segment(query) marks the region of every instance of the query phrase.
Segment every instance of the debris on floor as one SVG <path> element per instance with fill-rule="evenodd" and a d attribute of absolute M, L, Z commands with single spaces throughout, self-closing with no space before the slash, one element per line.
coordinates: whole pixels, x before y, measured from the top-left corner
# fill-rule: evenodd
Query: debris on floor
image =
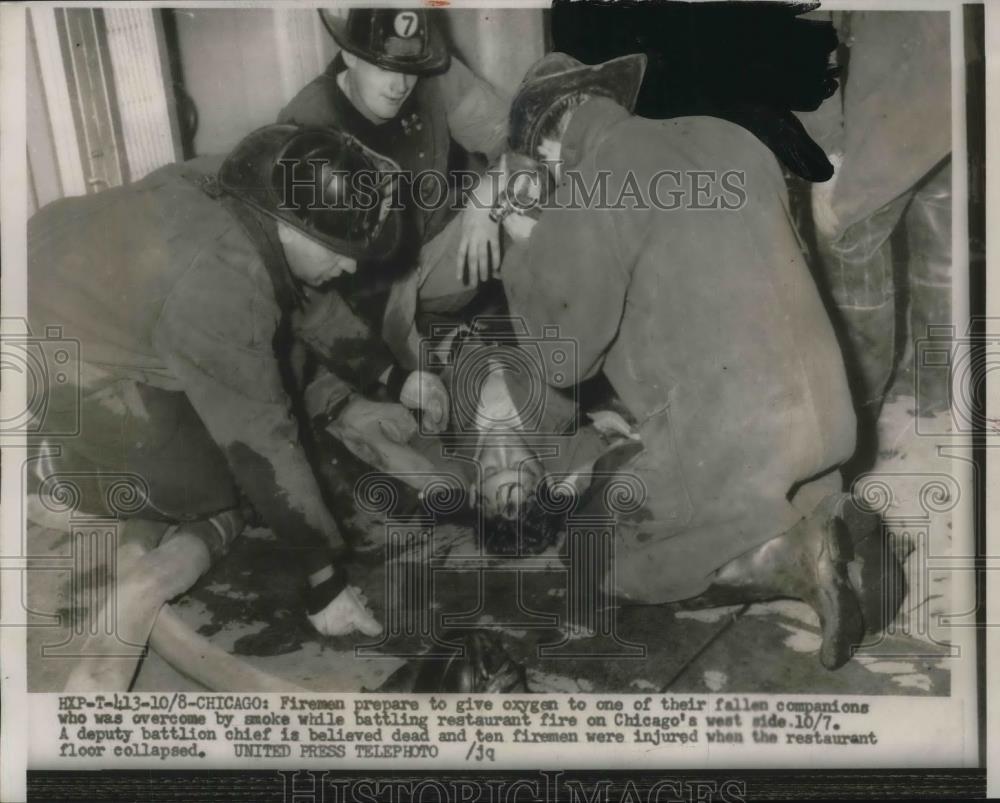
<path fill-rule="evenodd" d="M 409 560 L 405 551 L 387 565 L 370 554 L 351 569 L 352 581 L 360 585 L 388 630 L 379 640 L 360 636 L 325 638 L 313 632 L 303 613 L 302 582 L 289 551 L 266 529 L 249 530 L 238 539 L 227 558 L 174 604 L 174 610 L 197 632 L 256 667 L 317 691 L 374 690 L 410 656 L 446 648 L 429 636 L 452 628 L 481 627 L 500 633 L 510 657 L 526 666 L 529 688 L 536 692 L 760 692 L 949 695 L 950 686 L 946 632 L 933 617 L 948 609 L 948 577 L 911 578 L 910 593 L 892 632 L 873 638 L 840 670 L 829 672 L 818 663 L 819 622 L 808 605 L 790 600 L 694 611 L 674 605 L 634 605 L 588 612 L 583 623 L 568 620 L 567 574 L 558 558 L 532 560 L 527 570 L 510 558 L 478 560 L 473 528 L 446 524 L 432 532 L 434 567 L 424 586 L 387 621 L 388 596 L 421 562 Z M 953 533 L 947 494 L 965 495 L 948 484 L 954 460 L 938 450 L 951 436 L 927 437 L 915 434 L 912 397 L 898 396 L 885 407 L 880 423 L 881 447 L 879 462 L 861 481 L 879 481 L 890 495 L 886 516 L 902 548 L 937 555 L 950 554 Z M 42 626 L 28 628 L 30 691 L 59 691 L 73 661 L 59 655 L 59 644 L 71 641 L 74 608 L 78 625 L 100 582 L 96 566 L 73 580 L 68 570 L 28 572 L 29 621 Z M 150 652 L 133 683 L 136 690 L 195 690 L 197 685 L 177 673 L 160 657 Z M 29 539 L 38 562 L 68 550 L 68 534 L 29 525 Z M 940 483 L 928 491 L 928 477 Z M 927 526 L 913 527 L 922 515 Z"/>

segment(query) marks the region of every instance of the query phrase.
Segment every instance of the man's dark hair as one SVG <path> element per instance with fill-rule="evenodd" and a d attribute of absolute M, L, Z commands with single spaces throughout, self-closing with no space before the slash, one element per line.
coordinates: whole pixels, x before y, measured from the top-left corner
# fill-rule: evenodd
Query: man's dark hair
<path fill-rule="evenodd" d="M 547 511 L 532 494 L 522 508 L 517 518 L 509 519 L 498 516 L 486 519 L 483 535 L 483 544 L 488 553 L 500 555 L 536 554 L 557 543 L 560 534 L 565 524 L 564 516 Z M 522 541 L 518 544 L 518 528 Z"/>

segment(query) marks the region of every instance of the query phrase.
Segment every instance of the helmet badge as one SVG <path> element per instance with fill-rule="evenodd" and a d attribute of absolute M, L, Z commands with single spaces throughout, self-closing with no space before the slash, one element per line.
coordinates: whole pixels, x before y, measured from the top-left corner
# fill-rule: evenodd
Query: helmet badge
<path fill-rule="evenodd" d="M 408 38 L 418 33 L 419 27 L 419 17 L 414 11 L 401 11 L 394 17 L 394 29 L 396 34 L 402 38 Z"/>

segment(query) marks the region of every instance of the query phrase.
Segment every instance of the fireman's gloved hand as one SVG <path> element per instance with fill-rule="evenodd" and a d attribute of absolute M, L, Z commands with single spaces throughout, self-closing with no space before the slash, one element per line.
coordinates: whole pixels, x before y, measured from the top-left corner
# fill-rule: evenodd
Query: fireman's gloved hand
<path fill-rule="evenodd" d="M 410 372 L 402 386 L 399 396 L 400 403 L 410 409 L 420 409 L 423 414 L 422 421 L 427 430 L 436 434 L 447 428 L 449 420 L 450 402 L 447 389 L 439 377 L 431 372 L 418 370 Z"/>
<path fill-rule="evenodd" d="M 357 630 L 369 637 L 378 636 L 382 631 L 382 627 L 368 608 L 365 596 L 356 586 L 346 585 L 346 575 L 330 567 L 310 577 L 310 586 L 307 607 L 307 615 L 314 628 L 320 633 L 327 636 L 347 635 Z"/>

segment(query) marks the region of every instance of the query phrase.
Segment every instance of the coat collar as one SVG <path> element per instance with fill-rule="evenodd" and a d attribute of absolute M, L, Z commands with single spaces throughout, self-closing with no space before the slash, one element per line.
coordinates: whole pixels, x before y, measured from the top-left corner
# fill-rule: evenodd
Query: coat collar
<path fill-rule="evenodd" d="M 564 170 L 572 168 L 579 164 L 585 155 L 597 147 L 604 138 L 611 127 L 632 115 L 623 107 L 608 98 L 598 97 L 586 101 L 573 112 L 569 125 L 563 139 L 561 153 Z"/>

